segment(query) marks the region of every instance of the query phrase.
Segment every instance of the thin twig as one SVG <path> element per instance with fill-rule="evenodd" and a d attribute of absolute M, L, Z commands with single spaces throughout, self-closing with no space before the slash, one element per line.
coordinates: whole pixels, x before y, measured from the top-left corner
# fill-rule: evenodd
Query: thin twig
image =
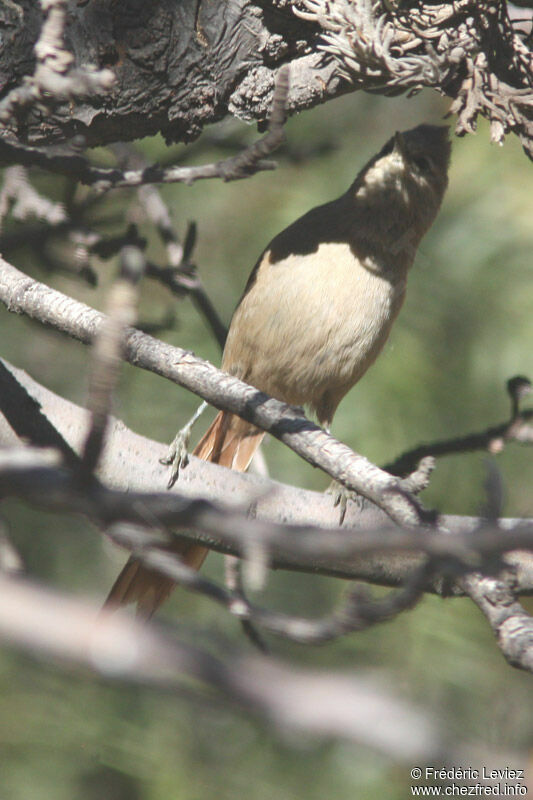
<path fill-rule="evenodd" d="M 165 247 L 167 256 L 167 266 L 161 267 L 151 263 L 147 263 L 146 276 L 155 278 L 164 284 L 177 296 L 189 295 L 212 331 L 221 349 L 224 348 L 227 330 L 221 320 L 202 283 L 196 265 L 191 262 L 196 241 L 196 223 L 189 223 L 187 229 L 183 246 L 180 241 L 169 210 L 156 186 L 148 184 L 137 189 L 137 196 L 147 216 L 155 226 Z M 148 164 L 143 156 L 129 145 L 122 144 L 111 147 L 122 166 L 128 169 L 137 168 L 146 168 Z"/>
<path fill-rule="evenodd" d="M 232 595 L 243 603 L 244 608 L 249 608 L 249 604 L 245 594 L 242 580 L 241 565 L 241 559 L 235 556 L 227 554 L 224 558 L 224 565 L 225 583 L 227 588 Z M 266 643 L 250 619 L 241 618 L 240 622 L 243 631 L 252 644 L 262 653 L 267 654 L 270 652 Z"/>
<path fill-rule="evenodd" d="M 402 454 L 392 462 L 385 465 L 383 469 L 392 474 L 401 476 L 413 472 L 423 459 L 482 450 L 493 453 L 498 453 L 502 451 L 506 442 L 512 441 L 524 444 L 533 444 L 533 409 L 527 409 L 521 410 L 519 402 L 531 392 L 531 385 L 528 378 L 517 376 L 507 381 L 507 390 L 511 400 L 511 415 L 509 420 L 481 431 L 462 436 L 421 445 Z"/>
<path fill-rule="evenodd" d="M 251 176 L 259 171 L 276 169 L 275 162 L 265 160 L 265 156 L 273 152 L 284 140 L 284 108 L 289 87 L 288 76 L 288 69 L 281 69 L 278 74 L 278 80 L 274 94 L 270 125 L 267 134 L 237 155 L 215 163 L 189 167 L 162 167 L 155 165 L 138 170 L 126 170 L 93 166 L 82 156 L 52 152 L 0 139 L 0 164 L 10 164 L 17 163 L 27 166 L 36 166 L 74 178 L 85 184 L 91 185 L 99 191 L 106 191 L 113 188 L 134 187 L 156 183 L 164 184 L 181 182 L 189 185 L 198 180 L 216 178 L 220 178 L 226 181 L 240 180 Z"/>
<path fill-rule="evenodd" d="M 211 301 L 199 277 L 196 266 L 189 262 L 183 262 L 177 267 L 161 267 L 151 262 L 147 262 L 146 275 L 157 280 L 168 287 L 173 294 L 181 297 L 185 294 L 191 297 L 192 301 L 201 314 L 211 330 L 221 350 L 223 350 L 227 335 L 227 328 L 223 323 L 214 305 Z"/>
<path fill-rule="evenodd" d="M 3 184 L 0 193 L 0 228 L 11 204 L 11 212 L 14 219 L 25 220 L 32 215 L 45 222 L 49 227 L 56 228 L 63 223 L 67 222 L 67 216 L 63 204 L 54 202 L 38 193 L 28 180 L 27 172 L 23 167 L 16 165 L 5 170 Z"/>
<path fill-rule="evenodd" d="M 88 405 L 91 415 L 90 427 L 84 443 L 80 465 L 80 473 L 85 477 L 92 475 L 96 467 L 101 454 L 112 401 L 112 397 L 122 365 L 122 348 L 127 328 L 135 322 L 138 299 L 137 286 L 143 272 L 144 258 L 138 249 L 130 245 L 123 248 L 121 258 L 121 272 L 120 277 L 111 288 L 108 299 L 108 315 L 104 323 L 100 328 L 93 344 L 91 373 L 89 387 Z"/>
<path fill-rule="evenodd" d="M 37 63 L 33 76 L 27 77 L 22 85 L 10 91 L 0 103 L 0 123 L 7 125 L 12 123 L 14 118 L 33 106 L 46 111 L 49 107 L 65 101 L 109 92 L 115 82 L 115 75 L 108 69 L 98 70 L 87 68 L 79 69 L 74 67 L 74 57 L 64 46 L 64 30 L 67 22 L 68 0 L 39 0 L 45 16 L 39 37 L 34 47 Z"/>

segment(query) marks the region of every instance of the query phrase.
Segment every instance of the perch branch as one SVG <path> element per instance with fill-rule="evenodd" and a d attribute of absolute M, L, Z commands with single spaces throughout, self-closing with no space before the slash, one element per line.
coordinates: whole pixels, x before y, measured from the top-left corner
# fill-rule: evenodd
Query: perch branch
<path fill-rule="evenodd" d="M 76 474 L 62 469 L 55 451 L 32 451 L 29 447 L 3 451 L 0 457 L 0 495 L 20 497 L 53 510 L 81 511 L 104 526 L 113 541 L 128 548 L 151 569 L 155 569 L 179 584 L 216 602 L 245 622 L 258 624 L 266 630 L 299 643 L 320 644 L 391 618 L 416 604 L 426 590 L 429 579 L 436 575 L 448 581 L 457 580 L 488 617 L 504 655 L 513 665 L 533 671 L 533 622 L 515 599 L 519 586 L 511 566 L 501 561 L 501 555 L 516 549 L 533 551 L 533 526 L 524 522 L 504 530 L 496 523 L 489 522 L 468 533 L 421 533 L 416 530 L 382 529 L 369 532 L 294 528 L 249 519 L 239 511 L 217 507 L 203 500 L 190 500 L 166 494 L 150 495 L 112 491 L 97 483 L 82 493 Z M 325 553 L 353 555 L 418 551 L 426 556 L 419 568 L 412 571 L 401 588 L 380 599 L 371 599 L 358 588 L 350 592 L 346 600 L 336 611 L 317 620 L 305 619 L 261 608 L 250 603 L 241 595 L 227 590 L 182 564 L 178 556 L 167 549 L 175 535 L 166 532 L 168 527 L 187 532 L 184 537 L 203 542 L 197 531 L 213 534 L 223 543 L 223 550 L 245 554 L 259 543 L 270 561 L 275 551 L 304 565 L 316 562 Z"/>
<path fill-rule="evenodd" d="M 174 493 L 127 491 L 112 490 L 96 480 L 86 492 L 81 493 L 75 470 L 70 472 L 61 466 L 61 458 L 55 451 L 16 447 L 4 449 L 0 455 L 0 491 L 2 495 L 18 497 L 32 504 L 54 511 L 66 510 L 83 514 L 105 529 L 119 545 L 141 552 L 150 548 L 165 549 L 174 539 L 176 530 L 180 537 L 219 551 L 248 558 L 258 545 L 264 550 L 269 563 L 275 567 L 328 573 L 327 564 L 344 563 L 347 576 L 351 565 L 371 555 L 396 554 L 421 554 L 431 562 L 431 567 L 452 576 L 481 569 L 486 564 L 493 571 L 501 568 L 501 557 L 509 552 L 533 550 L 533 528 L 531 520 L 489 522 L 467 518 L 443 518 L 443 531 L 426 532 L 415 529 L 400 529 L 382 521 L 380 525 L 362 522 L 363 528 L 325 528 L 314 525 L 290 525 L 266 519 L 249 518 L 244 505 L 235 507 Z M 520 592 L 533 592 L 533 581 L 530 577 L 530 585 L 518 585 Z M 423 586 L 436 588 L 436 582 L 426 578 Z M 336 574 L 330 567 L 329 574 Z"/>
<path fill-rule="evenodd" d="M 171 346 L 133 329 L 129 329 L 124 340 L 124 357 L 131 363 L 165 377 L 192 391 L 214 406 L 233 412 L 279 439 L 310 463 L 322 469 L 338 481 L 375 503 L 399 524 L 418 524 L 432 520 L 423 509 L 415 497 L 407 494 L 399 481 L 341 443 L 305 417 L 301 411 L 268 396 L 234 377 L 230 376 L 189 352 Z M 0 298 L 11 312 L 24 313 L 46 325 L 50 325 L 86 344 L 90 343 L 105 319 L 104 315 L 28 277 L 0 258 Z"/>

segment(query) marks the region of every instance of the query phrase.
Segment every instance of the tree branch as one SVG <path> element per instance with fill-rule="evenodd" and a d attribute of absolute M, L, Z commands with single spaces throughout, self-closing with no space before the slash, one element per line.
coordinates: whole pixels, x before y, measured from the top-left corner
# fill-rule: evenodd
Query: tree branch
<path fill-rule="evenodd" d="M 73 61 L 68 73 L 56 75 L 51 87 L 56 95 L 45 118 L 29 105 L 29 113 L 18 118 L 11 113 L 28 95 L 27 79 L 35 63 L 34 45 L 43 29 L 41 8 L 31 0 L 20 0 L 3 11 L 10 33 L 0 54 L 0 67 L 9 103 L 9 136 L 12 141 L 46 144 L 64 142 L 81 133 L 90 147 L 162 133 L 167 141 L 192 141 L 206 127 L 230 114 L 246 121 L 266 120 L 278 69 L 290 64 L 292 81 L 286 109 L 292 114 L 356 89 L 391 94 L 413 91 L 428 85 L 452 98 L 460 134 L 474 129 L 477 115 L 482 114 L 490 120 L 492 137 L 499 142 L 508 129 L 518 134 L 526 151 L 531 154 L 531 50 L 527 35 L 509 19 L 505 3 L 471 0 L 405 3 L 388 0 L 372 3 L 367 0 L 236 0 L 207 7 L 190 4 L 140 4 L 127 0 L 121 3 L 71 3 L 65 41 L 58 40 L 56 50 Z M 108 95 L 76 96 L 75 102 L 56 103 L 66 93 L 58 80 L 68 81 L 73 73 L 91 77 L 91 69 L 98 74 L 113 71 L 116 81 Z"/>
<path fill-rule="evenodd" d="M 319 467 L 335 479 L 378 505 L 394 520 L 401 524 L 418 524 L 432 520 L 423 509 L 415 496 L 407 494 L 399 481 L 341 443 L 305 417 L 300 411 L 268 396 L 234 377 L 222 372 L 191 353 L 171 346 L 130 328 L 124 338 L 124 358 L 131 363 L 167 378 L 192 391 L 214 406 L 233 412 L 279 439 L 314 466 Z M 104 315 L 26 276 L 0 258 L 0 298 L 11 312 L 24 313 L 46 325 L 50 325 L 86 344 L 90 343 L 105 319 Z"/>
<path fill-rule="evenodd" d="M 405 475 L 415 470 L 423 459 L 461 453 L 471 452 L 481 450 L 497 453 L 501 452 L 507 442 L 514 441 L 523 444 L 533 444 L 533 409 L 520 410 L 520 402 L 522 398 L 531 393 L 531 384 L 528 378 L 517 376 L 507 381 L 507 390 L 511 400 L 511 415 L 509 420 L 494 426 L 490 426 L 482 431 L 472 433 L 462 436 L 421 445 L 402 454 L 382 468 L 395 475 Z"/>
<path fill-rule="evenodd" d="M 171 629 L 153 623 L 149 625 L 118 615 L 101 614 L 100 608 L 28 583 L 0 576 L 0 638 L 34 655 L 72 665 L 79 665 L 108 680 L 158 687 L 172 693 L 182 694 L 194 678 L 194 690 L 188 689 L 188 695 L 197 698 L 208 691 L 211 704 L 216 697 L 263 718 L 276 728 L 316 736 L 340 737 L 366 744 L 398 759 L 443 762 L 445 745 L 442 741 L 438 724 L 364 678 L 340 673 L 299 670 L 275 660 L 247 656 L 231 651 L 219 656 L 180 641 Z"/>
<path fill-rule="evenodd" d="M 462 582 L 465 591 L 477 605 L 487 619 L 497 640 L 499 647 L 507 661 L 513 666 L 533 672 L 533 618 L 527 614 L 516 598 L 515 593 L 516 589 L 513 577 L 508 575 L 506 580 L 475 574 L 465 576 Z"/>

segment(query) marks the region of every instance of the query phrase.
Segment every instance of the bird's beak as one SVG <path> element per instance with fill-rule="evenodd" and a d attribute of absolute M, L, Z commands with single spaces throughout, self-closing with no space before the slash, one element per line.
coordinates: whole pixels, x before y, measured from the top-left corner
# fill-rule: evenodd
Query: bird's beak
<path fill-rule="evenodd" d="M 405 141 L 402 133 L 397 131 L 394 137 L 394 146 L 393 151 L 400 155 L 403 159 L 407 159 L 407 154 Z"/>

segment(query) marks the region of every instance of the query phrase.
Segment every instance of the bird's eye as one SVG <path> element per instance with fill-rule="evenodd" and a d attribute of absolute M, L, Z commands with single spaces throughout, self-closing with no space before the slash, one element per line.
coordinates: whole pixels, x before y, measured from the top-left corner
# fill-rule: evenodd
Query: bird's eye
<path fill-rule="evenodd" d="M 425 156 L 417 156 L 413 158 L 414 165 L 422 172 L 430 172 L 432 168 L 432 164 L 430 159 Z"/>

